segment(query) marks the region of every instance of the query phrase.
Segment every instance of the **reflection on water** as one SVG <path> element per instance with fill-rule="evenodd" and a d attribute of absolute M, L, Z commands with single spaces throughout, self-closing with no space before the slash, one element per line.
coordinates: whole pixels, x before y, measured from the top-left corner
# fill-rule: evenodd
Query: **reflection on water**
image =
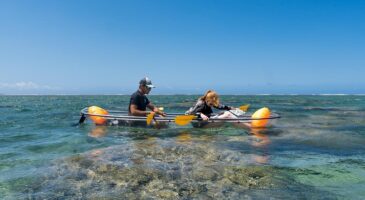
<path fill-rule="evenodd" d="M 266 130 L 264 129 L 254 128 L 250 130 L 250 132 L 253 136 L 255 139 L 252 143 L 252 144 L 254 147 L 263 148 L 267 147 L 270 143 L 271 142 L 268 135 L 261 133 L 262 132 Z"/>
<path fill-rule="evenodd" d="M 107 130 L 108 130 L 106 126 L 96 126 L 89 132 L 89 136 L 91 137 L 100 138 L 98 137 L 103 137 L 107 134 Z"/>
<path fill-rule="evenodd" d="M 184 144 L 191 144 L 192 142 L 192 136 L 188 131 L 184 131 L 180 133 L 176 138 L 177 143 Z"/>
<path fill-rule="evenodd" d="M 269 136 L 264 133 L 263 132 L 267 129 L 253 128 L 250 131 L 250 132 L 255 139 L 252 142 L 252 146 L 258 148 L 264 149 L 263 155 L 254 154 L 253 156 L 252 156 L 255 162 L 259 164 L 267 164 L 269 160 L 269 157 L 270 153 L 268 149 L 268 146 L 271 142 L 269 138 Z"/>

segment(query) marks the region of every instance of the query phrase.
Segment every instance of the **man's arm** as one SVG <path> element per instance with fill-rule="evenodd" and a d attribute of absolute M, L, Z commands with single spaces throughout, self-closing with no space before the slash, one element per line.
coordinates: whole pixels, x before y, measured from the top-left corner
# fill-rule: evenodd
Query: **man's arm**
<path fill-rule="evenodd" d="M 137 108 L 137 105 L 133 104 L 131 104 L 130 107 L 130 111 L 132 115 L 137 116 L 146 116 L 151 112 L 149 111 L 142 111 Z"/>

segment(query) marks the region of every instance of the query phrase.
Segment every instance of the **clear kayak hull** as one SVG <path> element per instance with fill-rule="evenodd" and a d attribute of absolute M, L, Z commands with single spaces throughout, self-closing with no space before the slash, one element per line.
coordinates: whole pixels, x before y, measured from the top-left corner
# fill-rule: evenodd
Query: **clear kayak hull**
<path fill-rule="evenodd" d="M 130 116 L 127 111 L 121 111 L 109 110 L 107 114 L 97 114 L 88 112 L 88 108 L 83 108 L 80 113 L 84 117 L 92 118 L 95 117 L 99 117 L 104 119 L 105 121 L 104 125 L 125 126 L 134 126 L 147 127 L 147 122 L 146 124 L 147 117 L 141 116 Z M 223 119 L 217 118 L 210 118 L 209 120 L 205 121 L 199 118 L 193 119 L 191 121 L 191 125 L 196 128 L 207 127 L 216 127 L 221 126 L 226 123 L 232 123 L 236 125 L 240 123 L 243 128 L 247 123 L 250 123 L 255 120 L 260 120 L 281 118 L 279 117 L 281 116 L 275 113 L 271 113 L 269 117 L 263 118 L 253 118 L 248 114 L 243 115 L 236 118 Z M 153 121 L 152 121 L 151 125 L 155 127 L 167 127 L 171 123 L 175 123 L 176 116 L 185 115 L 182 113 L 170 113 L 165 117 L 155 116 Z"/>

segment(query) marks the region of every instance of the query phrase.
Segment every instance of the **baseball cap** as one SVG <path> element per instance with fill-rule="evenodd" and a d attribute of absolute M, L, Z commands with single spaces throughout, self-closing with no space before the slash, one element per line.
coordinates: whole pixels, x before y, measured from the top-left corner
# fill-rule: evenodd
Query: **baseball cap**
<path fill-rule="evenodd" d="M 150 88 L 155 88 L 155 87 L 152 83 L 152 82 L 148 77 L 144 77 L 144 78 L 140 80 L 139 84 L 142 85 L 146 86 Z"/>

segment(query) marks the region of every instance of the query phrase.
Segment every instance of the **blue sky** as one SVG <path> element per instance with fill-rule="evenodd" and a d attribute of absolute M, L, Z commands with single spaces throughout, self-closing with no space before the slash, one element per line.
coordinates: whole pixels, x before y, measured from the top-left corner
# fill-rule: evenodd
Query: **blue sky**
<path fill-rule="evenodd" d="M 5 94 L 128 94 L 137 89 L 139 80 L 145 76 L 149 76 L 157 87 L 151 94 L 200 94 L 209 89 L 214 89 L 223 94 L 294 94 L 343 93 L 352 94 L 365 93 L 365 1 L 360 1 L 262 0 L 238 1 L 229 0 L 215 1 L 190 0 L 102 1 L 85 0 L 37 1 L 0 0 L 0 93 Z"/>

